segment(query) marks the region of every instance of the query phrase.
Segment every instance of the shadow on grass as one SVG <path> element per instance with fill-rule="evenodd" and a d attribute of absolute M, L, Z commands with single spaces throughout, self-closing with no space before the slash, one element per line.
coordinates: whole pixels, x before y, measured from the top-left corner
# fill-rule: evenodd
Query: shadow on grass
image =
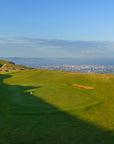
<path fill-rule="evenodd" d="M 26 97 L 28 98 L 29 92 L 24 92 L 27 90 L 36 88 L 37 87 L 17 86 L 10 86 L 6 84 L 3 83 L 3 80 L 12 77 L 9 75 L 2 75 L 4 74 L 0 75 L 0 111 L 2 115 L 1 114 L 0 123 L 1 123 L 0 130 L 0 143 L 3 144 L 113 144 L 113 137 L 112 132 L 98 127 L 75 116 L 73 116 L 61 110 L 53 105 L 46 102 L 40 98 L 34 96 L 34 94 L 29 97 L 31 97 L 29 102 L 33 101 L 35 102 L 35 106 L 26 105 L 26 102 L 25 102 L 21 105 L 22 100 L 26 101 Z M 20 94 L 25 98 L 21 98 L 21 100 L 17 98 L 16 101 L 18 103 L 12 102 L 11 103 L 12 92 L 12 91 L 19 90 L 15 95 L 15 97 L 21 96 L 20 95 Z M 43 114 L 43 112 L 47 110 L 48 109 L 47 113 Z M 53 112 L 50 111 L 53 110 Z"/>

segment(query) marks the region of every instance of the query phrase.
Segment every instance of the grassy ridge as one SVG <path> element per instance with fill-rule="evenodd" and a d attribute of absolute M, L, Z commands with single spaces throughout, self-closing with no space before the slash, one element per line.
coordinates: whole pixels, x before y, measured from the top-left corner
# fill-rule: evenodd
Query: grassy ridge
<path fill-rule="evenodd" d="M 1 138 L 1 143 L 6 144 L 15 144 L 13 143 L 22 144 L 35 143 L 64 144 L 68 143 L 75 144 L 90 144 L 88 143 L 97 144 L 102 144 L 113 143 L 113 137 L 112 133 L 113 129 L 113 119 L 114 121 L 113 111 L 114 77 L 114 75 L 106 74 L 85 74 L 65 72 L 61 71 L 39 70 L 31 70 L 31 71 L 3 74 L 0 75 L 0 83 L 1 115 L 2 113 L 1 122 L 4 125 L 1 127 L 2 134 L 0 134 Z M 70 86 L 69 84 L 75 84 L 88 86 L 95 88 L 90 90 Z M 30 91 L 34 92 L 30 95 Z"/>
<path fill-rule="evenodd" d="M 19 70 L 17 71 L 22 70 L 30 70 L 30 68 L 25 66 L 20 65 L 16 65 L 15 63 L 10 61 L 0 60 L 0 72 L 7 72 L 11 71 L 15 71 Z"/>

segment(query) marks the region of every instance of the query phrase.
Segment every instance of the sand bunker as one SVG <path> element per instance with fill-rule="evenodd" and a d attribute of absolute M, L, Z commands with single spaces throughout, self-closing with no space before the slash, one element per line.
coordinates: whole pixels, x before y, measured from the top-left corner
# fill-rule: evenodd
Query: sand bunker
<path fill-rule="evenodd" d="M 80 88 L 89 89 L 93 89 L 95 88 L 87 86 L 75 84 L 71 84 L 71 86 L 80 87 Z"/>

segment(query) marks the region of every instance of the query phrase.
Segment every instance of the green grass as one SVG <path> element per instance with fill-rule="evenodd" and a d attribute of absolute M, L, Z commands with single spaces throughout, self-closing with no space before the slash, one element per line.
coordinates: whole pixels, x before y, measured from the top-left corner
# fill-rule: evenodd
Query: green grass
<path fill-rule="evenodd" d="M 0 71 L 4 71 L 5 70 L 9 71 L 18 70 L 18 71 L 21 70 L 29 70 L 30 68 L 26 66 L 18 65 L 17 65 L 14 63 L 10 61 L 0 60 Z"/>
<path fill-rule="evenodd" d="M 2 124 L 0 127 L 0 144 L 68 144 L 112 144 L 114 139 L 113 140 L 114 118 L 113 113 L 114 108 L 113 103 L 114 105 L 114 75 L 108 74 L 85 74 L 69 72 L 58 71 L 44 70 L 28 70 L 30 71 L 4 73 L 0 74 L 0 110 L 1 114 L 0 123 Z M 94 89 L 90 90 L 80 88 L 71 86 L 70 84 L 76 84 L 94 87 Z M 34 92 L 30 95 L 30 91 Z"/>

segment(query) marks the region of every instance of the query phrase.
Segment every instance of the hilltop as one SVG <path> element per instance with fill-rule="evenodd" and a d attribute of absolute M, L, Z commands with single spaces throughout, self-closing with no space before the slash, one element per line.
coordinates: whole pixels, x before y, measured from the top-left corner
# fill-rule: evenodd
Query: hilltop
<path fill-rule="evenodd" d="M 14 71 L 27 70 L 32 69 L 26 66 L 18 65 L 11 61 L 0 60 L 0 72 L 5 72 Z"/>

